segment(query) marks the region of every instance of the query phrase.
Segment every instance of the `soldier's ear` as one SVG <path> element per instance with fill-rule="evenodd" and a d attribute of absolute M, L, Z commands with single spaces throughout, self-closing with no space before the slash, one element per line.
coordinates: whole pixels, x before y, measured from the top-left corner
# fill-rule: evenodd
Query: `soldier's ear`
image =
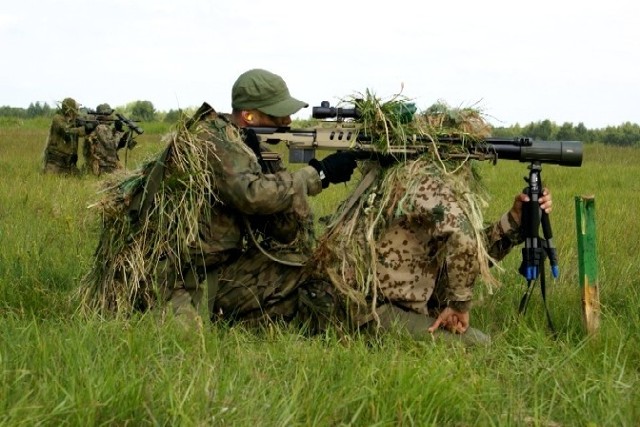
<path fill-rule="evenodd" d="M 243 119 L 243 121 L 249 125 L 253 124 L 254 119 L 254 115 L 249 111 L 243 110 L 241 113 L 241 115 Z"/>

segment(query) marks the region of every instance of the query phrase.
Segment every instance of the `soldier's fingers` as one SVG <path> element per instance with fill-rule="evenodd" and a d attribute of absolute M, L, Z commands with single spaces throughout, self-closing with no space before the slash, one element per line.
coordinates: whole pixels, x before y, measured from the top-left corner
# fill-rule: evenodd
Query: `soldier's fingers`
<path fill-rule="evenodd" d="M 429 329 L 428 327 L 428 332 L 432 333 L 434 332 L 441 326 L 442 322 L 441 318 L 439 316 Z"/>

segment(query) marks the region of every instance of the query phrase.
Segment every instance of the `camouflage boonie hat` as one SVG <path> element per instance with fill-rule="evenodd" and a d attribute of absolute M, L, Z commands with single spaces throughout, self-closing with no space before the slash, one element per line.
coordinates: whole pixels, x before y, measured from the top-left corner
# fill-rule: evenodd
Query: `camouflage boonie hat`
<path fill-rule="evenodd" d="M 292 115 L 301 109 L 309 106 L 304 102 L 292 97 L 285 82 L 280 76 L 263 69 L 252 69 L 240 75 L 234 84 L 232 90 L 232 108 L 235 110 L 246 110 L 255 109 L 271 116 L 278 117 L 284 117 Z"/>
<path fill-rule="evenodd" d="M 62 101 L 61 105 L 61 109 L 63 113 L 63 114 L 67 114 L 69 112 L 77 112 L 78 108 L 77 102 L 72 98 L 66 98 Z"/>
<path fill-rule="evenodd" d="M 105 103 L 98 105 L 96 109 L 96 113 L 100 115 L 109 115 L 113 113 L 114 111 L 115 110 L 111 109 L 110 105 L 106 103 Z"/>

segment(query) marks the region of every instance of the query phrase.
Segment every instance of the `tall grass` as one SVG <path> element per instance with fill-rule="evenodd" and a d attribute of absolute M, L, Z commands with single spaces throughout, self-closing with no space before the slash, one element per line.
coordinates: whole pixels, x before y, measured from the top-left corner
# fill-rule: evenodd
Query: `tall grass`
<path fill-rule="evenodd" d="M 48 126 L 47 121 L 0 121 L 0 425 L 363 425 L 542 425 L 638 425 L 640 421 L 640 309 L 640 273 L 637 210 L 640 205 L 640 150 L 587 145 L 581 169 L 543 165 L 542 178 L 555 197 L 551 221 L 560 261 L 560 279 L 549 283 L 548 305 L 558 334 L 554 337 L 547 328 L 541 296 L 535 292 L 526 315 L 517 315 L 517 306 L 526 286 L 517 271 L 521 256 L 517 250 L 501 263 L 503 271 L 497 274 L 504 285 L 491 296 L 484 295 L 472 310 L 472 325 L 493 335 L 491 347 L 469 349 L 450 344 L 413 341 L 401 333 L 375 338 L 361 336 L 339 339 L 331 333 L 310 339 L 286 327 L 273 327 L 257 332 L 213 324 L 201 330 L 185 329 L 180 322 L 151 314 L 126 321 L 87 319 L 76 315 L 77 302 L 74 296 L 80 277 L 87 271 L 97 239 L 98 221 L 86 207 L 97 198 L 97 177 L 67 178 L 40 175 L 38 168 Z M 595 195 L 597 209 L 599 280 L 603 310 L 599 334 L 587 338 L 582 326 L 577 263 L 574 198 L 578 195 Z M 503 160 L 496 165 L 483 164 L 480 169 L 491 200 L 485 218 L 496 220 L 526 183 L 527 164 Z M 167 126 L 151 125 L 127 159 L 130 168 L 163 148 L 159 137 Z M 318 216 L 329 214 L 350 187 L 335 186 L 312 201 Z"/>

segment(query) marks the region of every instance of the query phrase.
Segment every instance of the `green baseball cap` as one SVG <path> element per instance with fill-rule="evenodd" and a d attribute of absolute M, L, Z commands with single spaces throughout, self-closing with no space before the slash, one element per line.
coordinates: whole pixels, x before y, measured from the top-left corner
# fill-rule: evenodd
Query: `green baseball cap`
<path fill-rule="evenodd" d="M 232 108 L 236 110 L 246 110 L 255 109 L 272 116 L 277 117 L 284 117 L 292 115 L 301 109 L 309 106 L 304 102 L 292 97 L 285 82 L 280 76 L 263 69 L 252 69 L 240 75 L 234 84 L 232 90 Z"/>

